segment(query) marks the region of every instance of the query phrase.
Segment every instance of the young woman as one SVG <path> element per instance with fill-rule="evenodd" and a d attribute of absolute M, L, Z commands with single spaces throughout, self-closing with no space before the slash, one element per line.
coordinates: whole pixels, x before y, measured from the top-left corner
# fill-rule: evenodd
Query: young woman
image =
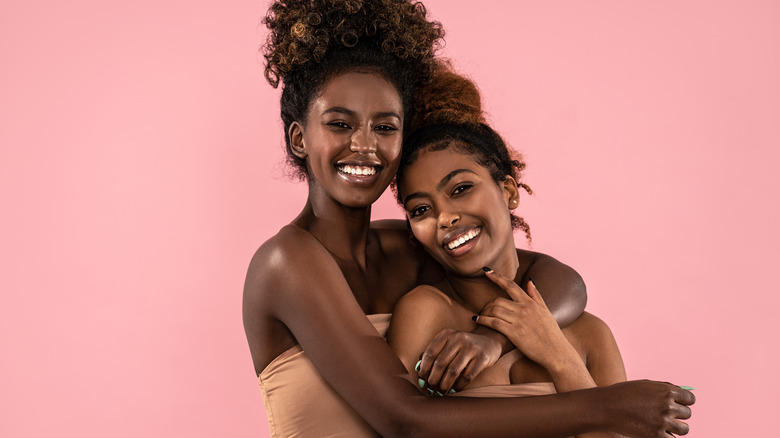
<path fill-rule="evenodd" d="M 565 436 L 592 429 L 613 429 L 630 436 L 656 436 L 659 423 L 667 420 L 669 408 L 685 409 L 675 401 L 691 402 L 691 395 L 669 384 L 640 382 L 529 401 L 523 398 L 502 400 L 432 399 L 420 395 L 401 363 L 366 315 L 388 313 L 404 293 L 435 273 L 399 225 L 371 227 L 370 206 L 388 186 L 398 166 L 405 120 L 409 120 L 413 86 L 431 70 L 434 44 L 443 34 L 437 24 L 426 21 L 423 7 L 398 0 L 275 1 L 265 22 L 272 31 L 266 50 L 266 75 L 273 85 L 284 81 L 281 105 L 288 153 L 310 187 L 307 201 L 300 215 L 259 248 L 249 267 L 244 292 L 244 324 L 252 356 L 263 392 L 273 436 L 474 436 Z M 549 269 L 570 272 L 564 267 L 541 255 L 528 270 L 536 278 L 555 278 Z M 578 316 L 583 306 L 576 304 L 562 314 Z M 544 297 L 561 305 L 582 300 L 568 300 Z"/>
<path fill-rule="evenodd" d="M 513 159 L 501 137 L 484 123 L 477 89 L 469 80 L 443 68 L 422 95 L 428 112 L 416 115 L 428 123 L 411 134 L 405 144 L 396 184 L 396 194 L 405 211 L 415 238 L 435 260 L 445 267 L 446 276 L 439 284 L 419 286 L 400 299 L 394 311 L 387 340 L 415 380 L 421 356 L 429 342 L 443 329 L 468 331 L 481 324 L 496 328 L 508 337 L 518 348 L 481 373 L 459 396 L 494 397 L 548 394 L 609 385 L 625 381 L 625 371 L 619 351 L 609 328 L 598 318 L 586 313 L 561 331 L 531 279 L 524 292 L 514 280 L 520 281 L 529 253 L 514 247 L 513 228 L 522 227 L 528 235 L 528 227 L 522 219 L 511 214 L 519 204 L 519 172 L 525 163 Z M 430 394 L 442 396 L 452 393 L 448 381 L 426 383 L 420 379 L 419 386 Z M 612 435 L 598 432 L 587 436 Z"/>

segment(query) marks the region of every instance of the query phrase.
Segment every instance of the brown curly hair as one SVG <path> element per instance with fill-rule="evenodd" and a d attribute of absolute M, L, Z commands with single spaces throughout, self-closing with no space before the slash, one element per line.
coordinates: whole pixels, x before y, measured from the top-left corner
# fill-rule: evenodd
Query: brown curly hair
<path fill-rule="evenodd" d="M 442 150 L 450 148 L 471 156 L 481 165 L 487 169 L 496 183 L 505 181 L 507 176 L 513 177 L 521 188 L 531 195 L 532 189 L 521 180 L 522 172 L 526 166 L 521 153 L 509 149 L 501 136 L 487 124 L 482 107 L 481 95 L 473 81 L 453 71 L 451 65 L 445 61 L 441 61 L 435 66 L 433 79 L 415 94 L 415 116 L 411 123 L 413 130 L 404 142 L 400 166 L 392 186 L 399 204 L 404 205 L 397 186 L 402 183 L 406 168 L 417 160 L 421 152 Z M 524 231 L 527 239 L 531 242 L 530 227 L 523 218 L 510 213 L 513 227 Z"/>
<path fill-rule="evenodd" d="M 265 61 L 265 77 L 274 88 L 283 83 L 281 102 L 281 117 L 284 124 L 287 156 L 296 176 L 303 180 L 309 178 L 305 160 L 292 154 L 288 129 L 293 121 L 305 122 L 308 107 L 328 79 L 343 72 L 359 68 L 383 74 L 397 89 L 403 101 L 405 120 L 410 120 L 413 113 L 413 95 L 415 87 L 429 79 L 434 69 L 434 56 L 445 33 L 438 22 L 428 20 L 426 9 L 421 3 L 408 0 L 276 0 L 270 7 L 263 22 L 271 32 L 262 50 Z"/>

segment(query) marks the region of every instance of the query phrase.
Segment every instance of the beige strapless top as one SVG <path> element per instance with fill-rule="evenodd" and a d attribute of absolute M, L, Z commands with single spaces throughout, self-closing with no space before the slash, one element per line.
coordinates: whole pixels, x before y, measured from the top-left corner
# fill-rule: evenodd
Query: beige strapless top
<path fill-rule="evenodd" d="M 272 438 L 313 437 L 375 437 L 379 436 L 329 385 L 316 370 L 299 345 L 292 347 L 273 360 L 258 376 Z M 551 394 L 556 392 L 552 383 L 533 383 L 518 385 L 494 385 L 467 389 L 454 395 L 460 396 L 477 397 L 514 397 Z M 381 336 L 385 336 L 389 325 L 391 314 L 366 315 Z"/>

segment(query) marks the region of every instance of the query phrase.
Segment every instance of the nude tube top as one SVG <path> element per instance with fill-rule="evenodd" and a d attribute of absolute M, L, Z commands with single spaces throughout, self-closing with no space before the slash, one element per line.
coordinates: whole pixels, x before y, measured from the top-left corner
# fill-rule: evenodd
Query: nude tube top
<path fill-rule="evenodd" d="M 379 436 L 329 385 L 321 376 L 307 357 L 300 346 L 295 345 L 273 360 L 258 376 L 272 438 L 315 437 L 375 437 Z M 533 383 L 518 385 L 494 385 L 468 389 L 454 394 L 458 396 L 479 397 L 513 397 L 552 394 L 555 390 L 552 383 Z M 381 336 L 385 336 L 389 325 L 391 314 L 366 315 Z"/>

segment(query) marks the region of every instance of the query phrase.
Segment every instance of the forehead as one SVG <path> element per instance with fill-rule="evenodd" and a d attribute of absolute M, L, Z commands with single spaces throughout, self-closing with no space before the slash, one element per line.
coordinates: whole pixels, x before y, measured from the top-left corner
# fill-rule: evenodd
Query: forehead
<path fill-rule="evenodd" d="M 420 152 L 416 160 L 405 169 L 403 175 L 403 181 L 399 181 L 402 197 L 408 194 L 416 192 L 433 192 L 442 179 L 457 169 L 468 169 L 483 178 L 490 178 L 489 171 L 477 162 L 473 154 L 462 152 L 452 148 L 442 150 L 424 150 Z"/>
<path fill-rule="evenodd" d="M 371 113 L 392 111 L 402 116 L 402 102 L 401 97 L 396 87 L 381 74 L 370 72 L 349 71 L 335 76 L 326 81 L 320 93 L 316 95 L 310 107 L 310 111 L 316 113 L 321 112 L 333 107 L 343 107 L 356 112 L 364 112 Z"/>

